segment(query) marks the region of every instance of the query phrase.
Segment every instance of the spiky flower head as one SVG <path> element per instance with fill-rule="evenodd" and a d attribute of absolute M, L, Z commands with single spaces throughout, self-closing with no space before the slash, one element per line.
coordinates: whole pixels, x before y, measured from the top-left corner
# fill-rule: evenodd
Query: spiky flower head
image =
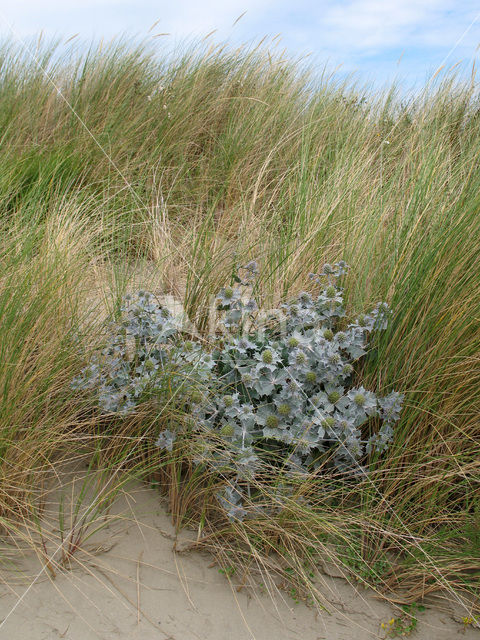
<path fill-rule="evenodd" d="M 272 351 L 267 349 L 268 350 L 263 351 L 262 356 L 262 362 L 266 364 L 272 364 L 273 360 L 273 356 Z"/>
<path fill-rule="evenodd" d="M 230 395 L 226 395 L 223 397 L 223 401 L 226 407 L 229 408 L 233 406 L 234 402 L 234 398 Z"/>
<path fill-rule="evenodd" d="M 315 383 L 317 379 L 316 373 L 313 371 L 308 371 L 306 374 L 306 381 L 311 384 L 315 384 Z"/>
<path fill-rule="evenodd" d="M 258 271 L 258 264 L 256 260 L 252 260 L 242 267 L 246 270 L 256 274 Z"/>
<path fill-rule="evenodd" d="M 357 393 L 354 398 L 354 401 L 357 406 L 362 407 L 365 405 L 366 400 L 365 395 L 361 393 Z"/>
<path fill-rule="evenodd" d="M 341 358 L 340 354 L 336 353 L 334 353 L 329 356 L 329 362 L 332 364 L 338 364 L 341 362 Z"/>
<path fill-rule="evenodd" d="M 233 288 L 231 287 L 226 287 L 224 291 L 224 297 L 229 300 L 233 298 L 234 292 Z"/>
<path fill-rule="evenodd" d="M 299 351 L 296 355 L 295 359 L 297 364 L 303 364 L 305 363 L 307 359 L 305 353 L 304 353 L 301 351 Z"/>
<path fill-rule="evenodd" d="M 323 420 L 322 425 L 325 429 L 329 428 L 333 428 L 333 427 L 335 424 L 335 420 L 333 417 L 329 416 Z"/>
<path fill-rule="evenodd" d="M 292 348 L 294 348 L 298 346 L 299 342 L 297 338 L 293 336 L 288 339 L 288 346 Z"/>
<path fill-rule="evenodd" d="M 283 403 L 278 406 L 278 413 L 283 417 L 285 417 L 289 415 L 291 410 L 290 406 L 286 403 Z"/>
<path fill-rule="evenodd" d="M 241 413 L 245 415 L 249 415 L 252 411 L 253 410 L 253 406 L 252 405 L 247 403 L 248 404 L 243 404 L 241 407 Z"/>
<path fill-rule="evenodd" d="M 270 414 L 266 419 L 265 424 L 267 428 L 274 429 L 278 427 L 279 421 L 276 415 Z"/>
<path fill-rule="evenodd" d="M 343 368 L 343 374 L 346 375 L 350 375 L 353 371 L 353 367 L 351 364 L 347 363 Z"/>
<path fill-rule="evenodd" d="M 335 404 L 339 400 L 341 396 L 340 395 L 337 391 L 332 391 L 328 396 L 328 401 L 333 404 Z"/>
<path fill-rule="evenodd" d="M 333 339 L 334 335 L 332 330 L 331 329 L 327 329 L 323 332 L 323 336 L 326 340 L 330 341 Z"/>
<path fill-rule="evenodd" d="M 297 391 L 299 386 L 296 380 L 290 380 L 288 384 L 288 387 L 289 391 L 294 392 L 296 392 Z"/>
<path fill-rule="evenodd" d="M 237 347 L 241 349 L 246 349 L 252 346 L 250 342 L 245 338 L 239 338 L 238 342 L 237 343 Z"/>
<path fill-rule="evenodd" d="M 220 431 L 221 435 L 229 437 L 233 436 L 235 432 L 234 427 L 231 423 L 228 423 L 224 425 Z"/>
<path fill-rule="evenodd" d="M 329 285 L 326 289 L 325 293 L 327 298 L 329 298 L 331 299 L 335 298 L 336 293 L 336 289 L 333 285 Z"/>

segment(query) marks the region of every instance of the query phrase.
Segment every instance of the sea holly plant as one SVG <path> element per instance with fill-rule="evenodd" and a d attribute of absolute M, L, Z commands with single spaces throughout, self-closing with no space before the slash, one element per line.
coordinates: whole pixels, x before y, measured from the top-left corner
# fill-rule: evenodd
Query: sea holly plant
<path fill-rule="evenodd" d="M 195 398 L 196 386 L 209 380 L 214 364 L 211 354 L 197 342 L 183 338 L 184 318 L 172 316 L 168 310 L 157 302 L 152 294 L 140 290 L 135 296 L 127 295 L 121 309 L 122 317 L 120 322 L 112 324 L 109 337 L 104 348 L 72 383 L 73 388 L 94 391 L 97 395 L 99 408 L 104 412 L 114 414 L 128 414 L 148 398 L 157 395 L 163 387 L 168 373 L 168 383 L 185 394 Z M 196 374 L 190 378 L 191 371 Z"/>
<path fill-rule="evenodd" d="M 103 412 L 127 415 L 148 398 L 161 397 L 167 378 L 170 388 L 176 389 L 177 399 L 193 418 L 194 430 L 203 434 L 203 450 L 196 456 L 196 462 L 208 465 L 226 478 L 228 487 L 219 495 L 219 501 L 233 520 L 249 515 L 243 503 L 244 490 L 249 494 L 251 482 L 266 458 L 281 473 L 288 475 L 309 474 L 322 464 L 346 478 L 366 474 L 364 462 L 369 453 L 381 454 L 389 445 L 402 408 L 403 395 L 394 391 L 383 398 L 357 384 L 355 366 L 368 350 L 371 333 L 385 330 L 391 312 L 386 303 L 380 302 L 368 313 L 347 320 L 340 281 L 348 269 L 347 263 L 325 264 L 320 272 L 309 274 L 317 293 L 304 292 L 280 307 L 274 321 L 262 327 L 257 305 L 252 293 L 258 270 L 253 260 L 241 269 L 233 285 L 221 289 L 216 298 L 221 327 L 206 345 L 186 333 L 184 319 L 174 317 L 146 291 L 125 299 L 120 323 L 114 325 L 107 346 L 72 383 L 76 388 L 93 391 Z M 157 436 L 157 446 L 171 452 L 178 434 L 164 429 Z M 374 433 L 370 433 L 373 425 L 380 425 Z M 208 434 L 215 443 L 210 447 Z"/>

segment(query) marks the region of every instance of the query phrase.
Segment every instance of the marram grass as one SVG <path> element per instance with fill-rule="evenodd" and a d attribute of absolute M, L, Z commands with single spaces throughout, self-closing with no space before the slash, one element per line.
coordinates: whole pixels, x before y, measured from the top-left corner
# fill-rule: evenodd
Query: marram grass
<path fill-rule="evenodd" d="M 147 45 L 118 40 L 109 45 L 91 46 L 88 52 L 39 44 L 32 57 L 10 41 L 0 48 L 0 226 L 0 513 L 3 530 L 18 535 L 21 521 L 35 531 L 37 514 L 59 463 L 79 448 L 122 487 L 121 470 L 155 478 L 167 490 L 176 522 L 193 521 L 207 543 L 251 571 L 272 568 L 271 553 L 281 554 L 285 577 L 308 586 L 305 564 L 335 546 L 337 561 L 387 595 L 400 584 L 408 601 L 439 588 L 479 595 L 480 517 L 480 270 L 480 176 L 477 166 L 480 143 L 479 101 L 476 80 L 464 84 L 452 76 L 431 83 L 418 97 L 402 103 L 395 92 L 376 94 L 289 61 L 265 49 L 195 46 L 164 58 Z M 279 517 L 242 526 L 227 524 L 215 506 L 215 481 L 192 468 L 188 447 L 169 460 L 160 459 L 150 438 L 161 423 L 186 419 L 171 408 L 146 408 L 134 420 L 108 426 L 70 391 L 69 382 L 85 363 L 85 351 L 102 343 L 104 321 L 116 314 L 122 294 L 138 286 L 139 267 L 155 281 L 158 292 L 179 296 L 200 333 L 207 331 L 210 298 L 252 257 L 259 261 L 262 275 L 256 296 L 268 307 L 308 286 L 307 273 L 343 257 L 352 267 L 344 285 L 353 309 L 365 308 L 383 298 L 395 311 L 393 320 L 364 365 L 363 378 L 380 391 L 398 390 L 405 393 L 405 405 L 393 445 L 374 467 L 369 481 L 323 494 L 315 479 L 298 486 L 298 495 L 308 495 L 311 511 L 296 500 Z M 394 568 L 384 559 L 399 553 L 404 560 Z"/>

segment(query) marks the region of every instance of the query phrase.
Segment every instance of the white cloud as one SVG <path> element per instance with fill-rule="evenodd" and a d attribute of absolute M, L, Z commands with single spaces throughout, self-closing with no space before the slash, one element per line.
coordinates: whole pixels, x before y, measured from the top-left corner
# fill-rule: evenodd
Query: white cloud
<path fill-rule="evenodd" d="M 461 58 L 472 59 L 480 39 L 480 19 L 464 34 L 480 9 L 477 0 L 397 0 L 237 0 L 133 0 L 17 0 L 0 10 L 0 32 L 8 33 L 7 25 L 1 23 L 3 14 L 21 37 L 36 33 L 43 29 L 46 35 L 61 34 L 69 36 L 77 32 L 87 40 L 93 35 L 110 37 L 124 31 L 147 35 L 149 28 L 158 19 L 155 32 L 169 32 L 172 40 L 189 36 L 201 37 L 216 29 L 215 40 L 230 39 L 236 43 L 281 33 L 284 44 L 291 53 L 310 51 L 320 60 L 327 58 L 335 65 L 342 62 L 346 70 L 372 68 L 374 58 L 384 69 L 389 63 L 395 73 L 395 64 L 388 61 L 404 50 L 407 57 L 418 56 L 418 75 L 423 76 L 428 68 L 437 63 L 455 46 L 455 51 L 450 54 L 449 62 L 453 63 Z M 233 29 L 232 24 L 245 10 L 246 14 Z"/>
<path fill-rule="evenodd" d="M 340 5 L 331 6 L 327 9 L 324 21 L 329 43 L 342 42 L 345 49 L 376 51 L 385 48 L 408 46 L 453 46 L 472 19 L 472 11 L 468 11 L 468 4 L 473 9 L 473 3 L 464 2 L 460 10 L 456 2 L 443 0 L 353 0 Z M 478 27 L 476 31 L 478 37 Z"/>
<path fill-rule="evenodd" d="M 158 28 L 169 29 L 174 35 L 186 35 L 196 32 L 206 35 L 206 30 L 218 29 L 223 30 L 229 29 L 237 18 L 243 13 L 260 15 L 267 6 L 274 6 L 276 0 L 205 0 L 201 2 L 197 0 L 181 0 L 174 2 L 167 0 L 17 0 L 8 7 L 0 10 L 0 29 L 5 30 L 6 24 L 2 25 L 2 16 L 9 22 L 15 24 L 20 32 L 35 25 L 37 30 L 43 29 L 50 30 L 52 24 L 55 28 L 62 22 L 70 27 L 69 18 L 81 19 L 76 25 L 83 31 L 88 32 L 95 28 L 110 32 L 112 24 L 123 22 L 123 29 L 143 27 L 148 29 L 154 21 L 159 20 Z"/>
<path fill-rule="evenodd" d="M 21 11 L 37 11 L 42 12 L 70 10 L 78 8 L 84 8 L 88 9 L 97 8 L 100 6 L 106 6 L 111 7 L 132 4 L 130 0 L 42 0 L 16 0 L 14 6 L 10 5 L 5 13 L 10 14 L 15 13 L 17 14 Z"/>
<path fill-rule="evenodd" d="M 164 26 L 174 33 L 178 34 L 187 35 L 193 32 L 206 34 L 209 30 L 229 31 L 236 19 L 246 12 L 246 16 L 242 17 L 243 21 L 260 17 L 267 8 L 275 5 L 275 0 L 205 0 L 201 3 L 197 0 L 184 0 L 176 5 L 168 4 L 161 13 L 159 27 Z"/>

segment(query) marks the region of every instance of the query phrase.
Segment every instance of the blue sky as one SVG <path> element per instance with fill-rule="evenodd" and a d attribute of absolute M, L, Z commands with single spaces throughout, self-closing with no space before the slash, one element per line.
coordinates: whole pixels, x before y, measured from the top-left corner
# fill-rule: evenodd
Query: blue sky
<path fill-rule="evenodd" d="M 0 3 L 0 34 L 24 40 L 43 31 L 46 37 L 62 36 L 66 39 L 78 33 L 83 41 L 101 37 L 108 38 L 123 33 L 149 38 L 161 33 L 169 33 L 157 39 L 168 49 L 186 38 L 203 37 L 213 30 L 217 30 L 211 38 L 218 42 L 228 40 L 234 45 L 255 41 L 265 36 L 281 35 L 277 46 L 294 56 L 310 53 L 314 63 L 321 67 L 326 63 L 330 69 L 340 67 L 340 74 L 354 73 L 360 83 L 374 83 L 377 87 L 396 78 L 404 82 L 406 88 L 424 83 L 441 64 L 448 68 L 460 62 L 460 69 L 467 74 L 478 55 L 477 47 L 480 43 L 480 2 L 470 0 L 345 0 L 338 2 L 326 0 L 138 0 L 15 0 L 9 3 Z M 243 17 L 233 26 L 234 21 L 244 12 Z M 155 28 L 149 31 L 157 20 Z"/>

